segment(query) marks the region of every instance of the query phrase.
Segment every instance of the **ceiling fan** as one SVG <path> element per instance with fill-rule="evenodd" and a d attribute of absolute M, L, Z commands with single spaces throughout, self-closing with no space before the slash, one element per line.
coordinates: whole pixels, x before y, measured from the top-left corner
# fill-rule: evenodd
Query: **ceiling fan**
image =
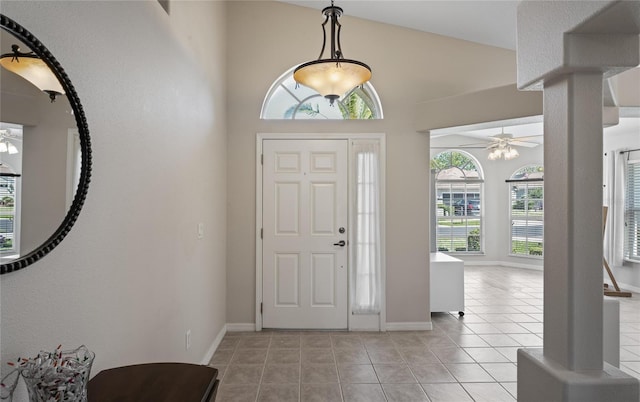
<path fill-rule="evenodd" d="M 486 143 L 464 144 L 459 147 L 464 148 L 483 148 L 490 151 L 488 159 L 493 160 L 502 158 L 506 160 L 514 159 L 519 156 L 519 153 L 515 147 L 526 147 L 531 148 L 540 145 L 540 143 L 524 140 L 543 136 L 539 135 L 520 137 L 514 137 L 513 134 L 504 133 L 504 128 L 502 128 L 501 133 L 488 137 L 492 141 L 488 144 Z"/>

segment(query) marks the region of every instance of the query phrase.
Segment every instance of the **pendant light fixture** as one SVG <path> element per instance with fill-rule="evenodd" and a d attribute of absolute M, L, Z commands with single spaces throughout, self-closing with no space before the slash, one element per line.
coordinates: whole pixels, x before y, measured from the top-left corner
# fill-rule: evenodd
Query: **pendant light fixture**
<path fill-rule="evenodd" d="M 48 94 L 53 103 L 55 100 L 56 96 L 66 94 L 59 81 L 52 71 L 43 60 L 32 52 L 26 53 L 20 52 L 19 46 L 14 44 L 12 47 L 12 53 L 3 54 L 0 58 L 0 65 L 6 69 L 20 76 L 28 81 L 42 91 Z"/>
<path fill-rule="evenodd" d="M 368 81 L 371 77 L 371 68 L 366 64 L 355 60 L 345 59 L 340 44 L 340 37 L 341 25 L 338 20 L 343 13 L 343 9 L 334 5 L 332 0 L 331 6 L 324 8 L 322 12 L 326 20 L 322 23 L 323 35 L 323 43 L 319 58 L 301 65 L 296 68 L 293 75 L 295 81 L 313 89 L 329 100 L 331 105 L 348 91 Z M 330 21 L 331 32 L 330 58 L 323 58 L 326 45 L 326 24 Z"/>

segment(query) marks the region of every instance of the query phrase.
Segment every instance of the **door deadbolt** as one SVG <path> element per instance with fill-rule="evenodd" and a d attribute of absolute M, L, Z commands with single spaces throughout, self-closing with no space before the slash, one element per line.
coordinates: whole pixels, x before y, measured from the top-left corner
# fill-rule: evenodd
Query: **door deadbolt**
<path fill-rule="evenodd" d="M 340 227 L 339 229 L 339 233 L 343 234 L 345 233 L 345 229 L 344 227 Z"/>

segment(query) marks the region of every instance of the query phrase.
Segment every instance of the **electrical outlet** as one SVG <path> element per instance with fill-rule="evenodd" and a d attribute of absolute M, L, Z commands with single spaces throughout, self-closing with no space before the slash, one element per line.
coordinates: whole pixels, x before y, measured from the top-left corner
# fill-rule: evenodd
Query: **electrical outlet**
<path fill-rule="evenodd" d="M 198 223 L 197 228 L 197 238 L 199 239 L 203 239 L 204 237 L 204 223 Z"/>
<path fill-rule="evenodd" d="M 185 344 L 186 350 L 189 350 L 191 345 L 191 331 L 190 329 L 186 331 L 185 336 Z"/>

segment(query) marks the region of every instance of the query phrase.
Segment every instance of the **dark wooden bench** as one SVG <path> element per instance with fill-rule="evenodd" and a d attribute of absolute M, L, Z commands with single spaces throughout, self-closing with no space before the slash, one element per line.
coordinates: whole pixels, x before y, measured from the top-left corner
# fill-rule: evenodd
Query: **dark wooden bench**
<path fill-rule="evenodd" d="M 217 378 L 218 370 L 209 366 L 181 363 L 151 363 L 120 367 L 104 370 L 91 379 L 88 384 L 88 402 L 177 402 L 211 402 L 215 400 L 219 382 Z"/>

